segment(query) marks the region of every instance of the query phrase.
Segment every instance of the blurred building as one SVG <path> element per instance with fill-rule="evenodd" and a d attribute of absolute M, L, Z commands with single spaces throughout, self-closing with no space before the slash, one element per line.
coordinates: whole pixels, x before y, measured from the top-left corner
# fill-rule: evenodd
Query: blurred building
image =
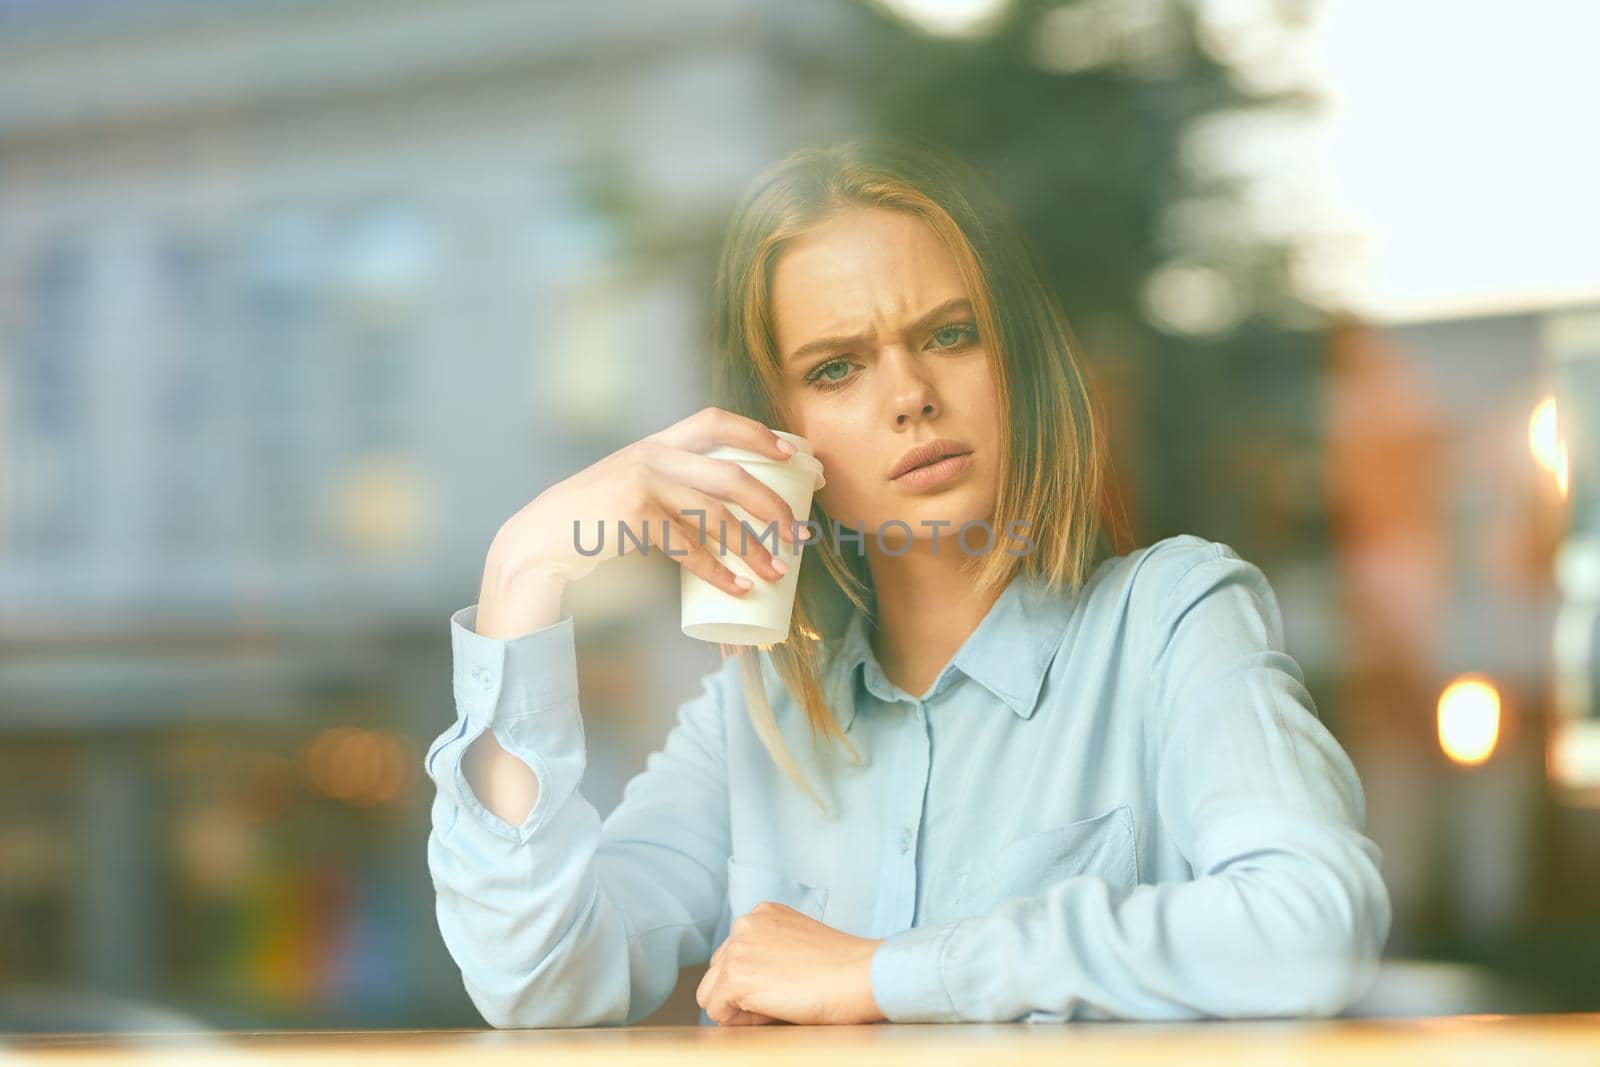
<path fill-rule="evenodd" d="M 799 141 L 850 128 L 822 43 L 839 4 L 786 11 L 780 37 L 776 4 L 715 0 L 672 4 L 28 2 L 0 2 L 0 834 L 0 991 L 48 984 L 153 998 L 219 1021 L 476 1022 L 435 931 L 423 850 L 430 785 L 419 777 L 422 746 L 450 719 L 448 613 L 475 600 L 483 555 L 498 524 L 546 485 L 705 404 L 702 350 L 710 260 L 733 199 L 755 172 Z M 576 588 L 593 755 L 587 793 L 606 811 L 717 652 L 678 634 L 676 572 L 662 560 Z"/>

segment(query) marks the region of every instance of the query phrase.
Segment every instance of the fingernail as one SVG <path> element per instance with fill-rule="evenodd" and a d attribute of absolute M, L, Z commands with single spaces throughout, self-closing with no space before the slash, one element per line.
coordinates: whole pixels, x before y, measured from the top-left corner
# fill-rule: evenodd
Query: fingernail
<path fill-rule="evenodd" d="M 737 587 L 746 590 L 753 588 L 753 583 L 750 579 L 743 576 L 735 576 L 734 583 Z"/>
<path fill-rule="evenodd" d="M 787 574 L 789 570 L 789 566 L 785 561 L 778 557 L 772 557 L 771 563 L 773 568 L 781 575 Z"/>
<path fill-rule="evenodd" d="M 780 451 L 787 455 L 793 455 L 796 451 L 796 446 L 787 440 L 782 438 L 776 438 L 777 444 Z"/>

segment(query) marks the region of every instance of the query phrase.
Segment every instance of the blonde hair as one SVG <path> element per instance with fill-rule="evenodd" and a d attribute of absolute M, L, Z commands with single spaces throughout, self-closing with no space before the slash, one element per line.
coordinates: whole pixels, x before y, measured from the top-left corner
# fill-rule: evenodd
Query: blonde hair
<path fill-rule="evenodd" d="M 1103 436 L 1075 338 L 1057 301 L 1041 280 L 1021 237 L 970 167 L 932 142 L 913 137 L 856 140 L 796 151 L 759 175 L 736 208 L 722 246 L 713 293 L 713 403 L 780 429 L 789 429 L 783 406 L 783 382 L 772 322 L 770 288 L 774 266 L 788 245 L 840 210 L 865 206 L 907 211 L 927 223 L 956 258 L 1001 397 L 1004 432 L 993 527 L 1001 538 L 1013 520 L 1022 520 L 1035 548 L 1022 556 L 996 550 L 967 560 L 977 590 L 1003 588 L 1018 572 L 1043 579 L 1053 590 L 1081 588 L 1102 532 Z M 852 560 L 834 549 L 831 521 L 817 502 L 809 518 L 827 532 L 804 551 L 790 633 L 783 643 L 750 647 L 723 645 L 723 657 L 743 655 L 742 684 L 752 725 L 779 768 L 823 809 L 827 807 L 803 776 L 782 738 L 765 692 L 758 653 L 767 652 L 784 685 L 809 721 L 814 745 L 820 735 L 860 755 L 840 728 L 823 691 L 824 658 L 855 607 L 872 616 L 874 596 L 865 560 L 858 551 Z"/>

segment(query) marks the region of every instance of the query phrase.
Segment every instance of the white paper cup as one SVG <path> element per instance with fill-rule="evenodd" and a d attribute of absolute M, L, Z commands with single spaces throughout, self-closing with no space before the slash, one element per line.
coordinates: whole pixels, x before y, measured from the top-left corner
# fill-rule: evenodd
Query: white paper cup
<path fill-rule="evenodd" d="M 749 524 L 748 542 L 753 543 L 769 525 L 730 501 L 727 506 L 734 519 L 728 530 L 728 545 L 725 549 L 713 536 L 720 531 L 707 519 L 706 547 L 715 558 L 735 574 L 751 579 L 753 587 L 741 596 L 735 596 L 681 567 L 682 632 L 688 636 L 708 642 L 736 645 L 778 644 L 788 639 L 803 549 L 779 538 L 774 556 L 783 559 L 790 569 L 775 583 L 754 572 L 739 554 L 741 530 L 735 523 L 744 522 Z M 797 453 L 783 461 L 731 446 L 719 446 L 706 453 L 709 457 L 735 461 L 783 498 L 799 523 L 809 518 L 813 494 L 825 485 L 821 463 L 812 454 L 811 446 L 804 438 L 782 431 L 773 431 L 796 446 Z M 771 536 L 761 542 L 771 549 Z"/>

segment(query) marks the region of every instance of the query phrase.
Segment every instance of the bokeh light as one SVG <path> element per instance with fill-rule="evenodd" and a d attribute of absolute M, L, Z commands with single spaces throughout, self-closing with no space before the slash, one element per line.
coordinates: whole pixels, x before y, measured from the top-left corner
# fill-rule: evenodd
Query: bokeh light
<path fill-rule="evenodd" d="M 411 779 L 411 746 L 402 738 L 385 732 L 341 725 L 327 729 L 310 739 L 302 749 L 300 763 L 306 779 L 313 788 L 325 795 L 362 808 L 392 802 L 402 794 Z"/>
<path fill-rule="evenodd" d="M 1537 404 L 1530 415 L 1528 423 L 1528 437 L 1530 452 L 1537 463 L 1546 470 L 1554 472 L 1558 466 L 1561 443 L 1559 433 L 1557 402 L 1554 396 L 1545 396 Z"/>
<path fill-rule="evenodd" d="M 1500 693 L 1488 678 L 1478 675 L 1466 675 L 1453 680 L 1440 695 L 1437 709 L 1438 735 L 1441 748 L 1450 759 L 1459 764 L 1471 766 L 1483 763 L 1493 754 L 1499 737 L 1501 710 Z"/>

